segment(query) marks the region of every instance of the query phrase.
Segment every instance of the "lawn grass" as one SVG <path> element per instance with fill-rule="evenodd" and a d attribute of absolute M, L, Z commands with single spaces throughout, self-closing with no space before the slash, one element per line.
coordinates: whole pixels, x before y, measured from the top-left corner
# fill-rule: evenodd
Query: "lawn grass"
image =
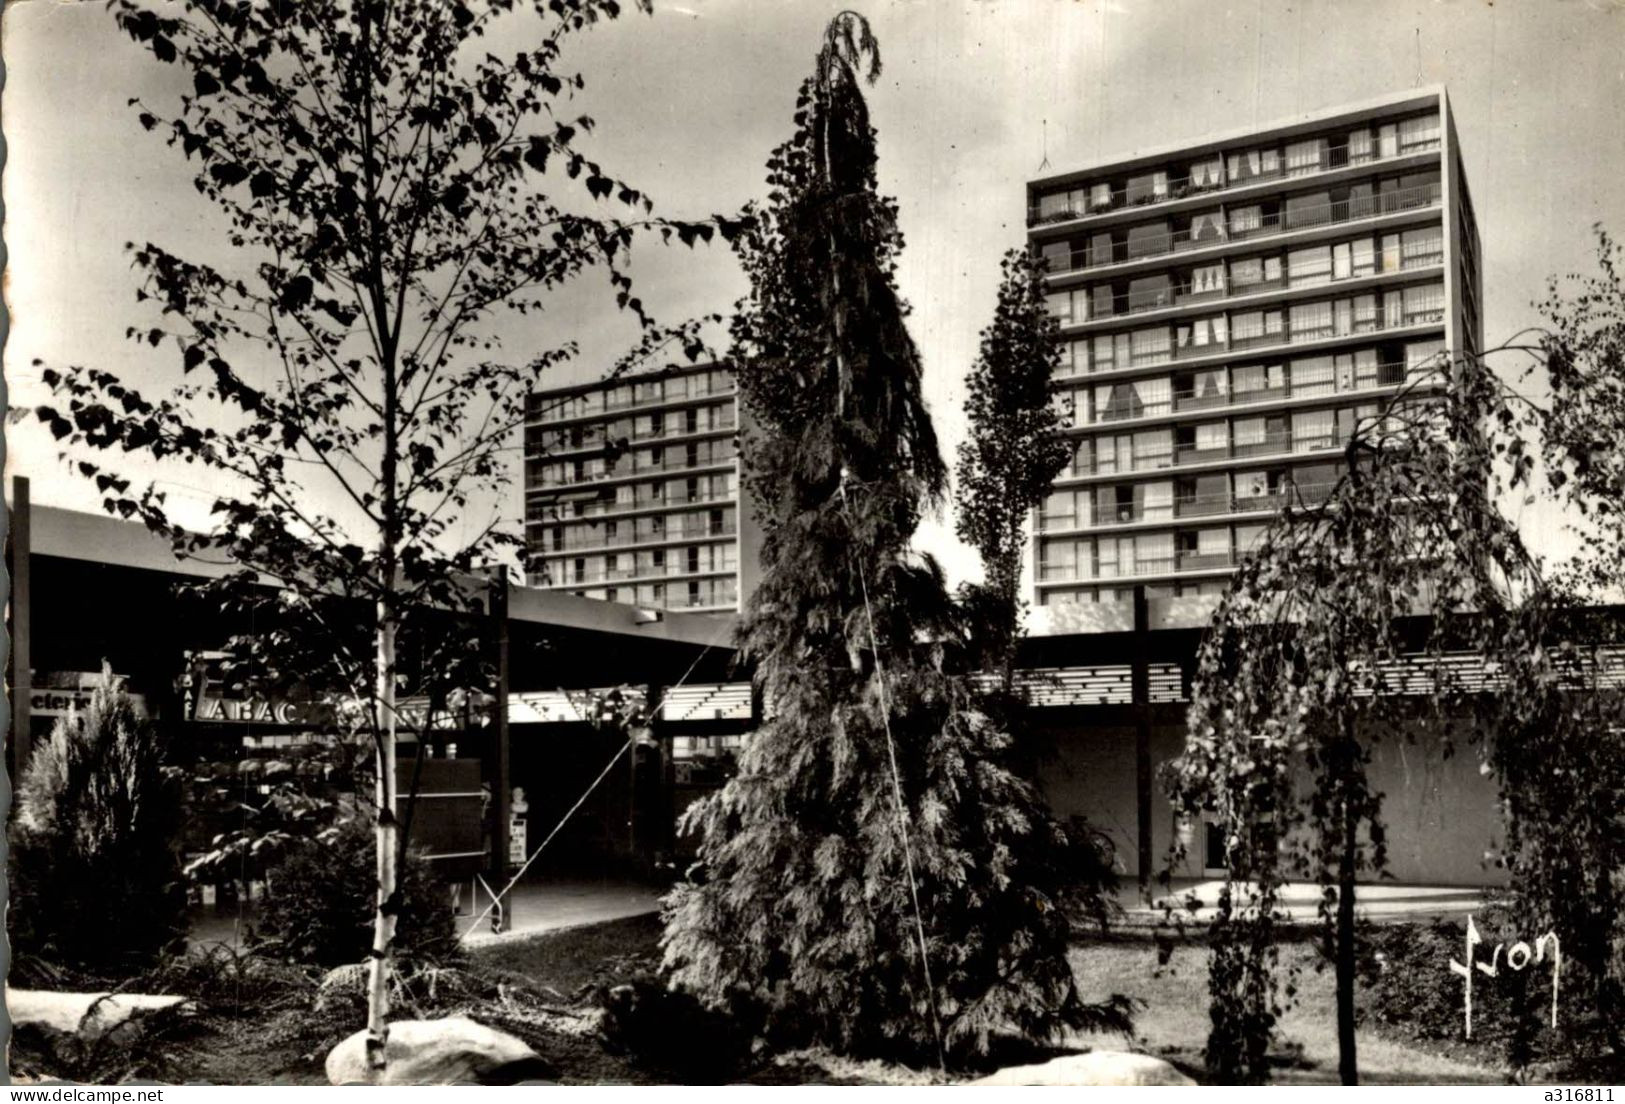
<path fill-rule="evenodd" d="M 1089 942 L 1074 947 L 1070 957 L 1084 999 L 1096 1001 L 1116 991 L 1145 1002 L 1136 1019 L 1134 1047 L 1169 1059 L 1189 1070 L 1201 1070 L 1201 1050 L 1210 1028 L 1207 987 L 1208 951 L 1204 946 L 1189 943 L 1175 947 L 1166 965 L 1159 967 L 1157 946 L 1149 939 L 1125 938 Z M 1333 974 L 1329 966 L 1315 970 L 1324 961 L 1312 943 L 1290 943 L 1282 949 L 1282 969 L 1294 962 L 1300 967 L 1297 998 L 1280 1025 L 1281 1050 L 1301 1050 L 1301 1060 L 1276 1071 L 1275 1080 L 1284 1083 L 1336 1083 L 1338 1061 Z M 1362 1028 L 1355 1035 L 1361 1079 L 1373 1083 L 1432 1084 L 1497 1084 L 1506 1082 L 1506 1072 L 1495 1065 L 1470 1064 Z M 1121 1039 L 1098 1037 L 1085 1040 L 1098 1047 L 1123 1046 Z"/>

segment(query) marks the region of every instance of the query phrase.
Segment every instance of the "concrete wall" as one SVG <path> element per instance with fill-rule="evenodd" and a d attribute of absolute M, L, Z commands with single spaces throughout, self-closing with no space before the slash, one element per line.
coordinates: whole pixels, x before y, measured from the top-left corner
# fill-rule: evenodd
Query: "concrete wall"
<path fill-rule="evenodd" d="M 1505 874 L 1485 864 L 1485 852 L 1500 842 L 1502 827 L 1495 782 L 1480 773 L 1475 749 L 1459 747 L 1454 756 L 1445 759 L 1437 745 L 1391 742 L 1378 745 L 1369 768 L 1372 785 L 1383 794 L 1389 873 L 1400 883 L 1446 885 L 1504 885 Z M 1039 781 L 1057 815 L 1083 815 L 1116 846 L 1118 869 L 1127 878 L 1138 877 L 1136 791 L 1133 726 L 1071 722 L 1047 725 L 1044 733 L 1053 746 L 1040 768 Z M 1160 872 L 1175 831 L 1175 817 L 1158 780 L 1152 791 L 1153 872 Z M 1159 724 L 1152 728 L 1152 759 L 1156 768 L 1178 754 L 1184 742 L 1184 725 Z M 1181 875 L 1202 876 L 1202 837 L 1199 827 L 1190 842 L 1191 857 Z"/>

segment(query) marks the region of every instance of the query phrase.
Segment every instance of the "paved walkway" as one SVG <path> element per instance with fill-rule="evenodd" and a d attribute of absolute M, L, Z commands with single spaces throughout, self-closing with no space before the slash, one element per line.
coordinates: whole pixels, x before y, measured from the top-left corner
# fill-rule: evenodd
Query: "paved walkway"
<path fill-rule="evenodd" d="M 549 881 L 534 883 L 521 883 L 512 890 L 505 902 L 509 909 L 509 929 L 499 935 L 491 931 L 489 916 L 464 938 L 467 944 L 474 945 L 524 938 L 565 929 L 656 913 L 663 891 L 639 884 L 609 881 Z M 458 916 L 458 932 L 467 932 L 477 916 L 484 911 L 490 900 L 482 889 L 473 915 Z"/>
<path fill-rule="evenodd" d="M 1392 922 L 1439 917 L 1462 917 L 1483 907 L 1482 888 L 1405 885 L 1388 882 L 1359 885 L 1355 893 L 1357 916 L 1374 922 Z M 1140 926 L 1162 920 L 1164 903 L 1170 903 L 1189 921 L 1205 922 L 1212 919 L 1223 884 L 1221 879 L 1176 881 L 1169 892 L 1155 886 L 1155 903 L 1147 906 L 1132 880 L 1124 880 L 1117 894 L 1129 925 Z M 1286 886 L 1281 895 L 1282 908 L 1294 921 L 1316 921 L 1321 890 L 1313 883 L 1296 883 Z M 1183 902 L 1193 892 L 1202 906 L 1193 914 L 1187 911 Z"/>
<path fill-rule="evenodd" d="M 507 900 L 510 918 L 509 930 L 499 935 L 491 931 L 489 917 L 483 918 L 465 940 L 470 945 L 487 944 L 496 940 L 519 939 L 563 929 L 656 913 L 662 890 L 620 880 L 523 882 L 511 891 Z M 237 949 L 255 917 L 254 905 L 245 903 L 241 913 L 219 914 L 211 908 L 193 910 L 189 941 L 200 948 L 221 944 Z M 467 932 L 491 900 L 482 889 L 473 912 L 469 911 L 466 884 L 456 923 L 459 933 Z"/>

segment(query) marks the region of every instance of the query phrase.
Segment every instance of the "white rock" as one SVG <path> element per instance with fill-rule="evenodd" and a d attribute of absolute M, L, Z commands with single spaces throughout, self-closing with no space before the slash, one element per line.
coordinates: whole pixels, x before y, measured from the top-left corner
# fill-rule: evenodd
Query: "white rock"
<path fill-rule="evenodd" d="M 538 1055 L 518 1038 L 459 1016 L 432 1020 L 407 1020 L 390 1023 L 383 1070 L 369 1069 L 366 1056 L 366 1030 L 358 1031 L 339 1043 L 328 1055 L 324 1069 L 331 1085 L 358 1083 L 392 1085 L 453 1084 L 475 1082 L 497 1069 L 515 1063 L 541 1063 Z"/>
<path fill-rule="evenodd" d="M 1063 1056 L 1041 1064 L 1008 1067 L 972 1083 L 977 1085 L 1066 1086 L 1195 1085 L 1194 1081 L 1166 1061 L 1141 1053 L 1096 1050 L 1081 1054 Z"/>
<path fill-rule="evenodd" d="M 90 1039 L 99 1038 L 137 1015 L 189 1005 L 188 999 L 180 996 L 123 993 L 111 995 L 107 992 L 85 993 L 7 989 L 5 999 L 11 1021 L 16 1024 L 34 1024 Z"/>

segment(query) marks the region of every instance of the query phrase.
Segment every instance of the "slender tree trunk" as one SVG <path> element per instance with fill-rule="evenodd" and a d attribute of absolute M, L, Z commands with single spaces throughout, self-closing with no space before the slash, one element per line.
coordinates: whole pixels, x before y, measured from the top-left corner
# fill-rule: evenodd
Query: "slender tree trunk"
<path fill-rule="evenodd" d="M 1340 1079 L 1345 1086 L 1358 1084 L 1355 1022 L 1356 947 L 1355 942 L 1355 882 L 1359 819 L 1346 793 L 1342 802 L 1342 853 L 1339 867 L 1335 970 Z M 1351 756 L 1353 751 L 1351 742 L 1346 750 Z"/>
<path fill-rule="evenodd" d="M 390 603 L 381 599 L 377 604 L 376 703 L 377 746 L 375 793 L 377 804 L 376 843 L 376 868 L 377 890 L 368 990 L 367 1053 L 371 1068 L 384 1068 L 388 1033 L 389 995 L 389 968 L 396 923 L 398 828 L 395 810 L 397 791 L 397 752 L 395 736 L 395 652 L 396 626 Z"/>

